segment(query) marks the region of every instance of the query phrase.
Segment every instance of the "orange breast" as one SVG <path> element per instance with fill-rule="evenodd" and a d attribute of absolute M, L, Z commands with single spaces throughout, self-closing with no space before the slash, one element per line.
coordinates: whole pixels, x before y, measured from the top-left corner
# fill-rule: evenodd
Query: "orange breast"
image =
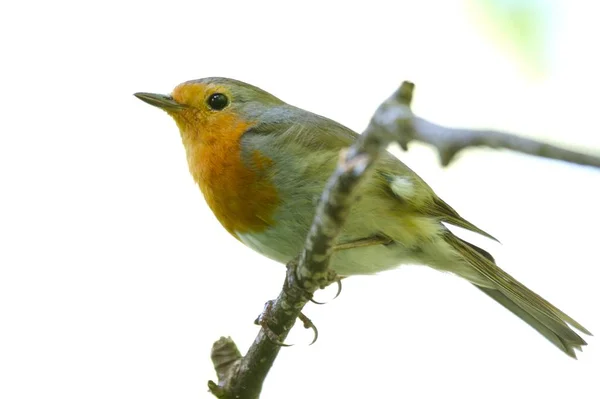
<path fill-rule="evenodd" d="M 272 161 L 257 152 L 253 153 L 250 160 L 242 161 L 240 137 L 252 124 L 237 121 L 235 116 L 225 112 L 201 127 L 201 131 L 195 132 L 193 141 L 184 139 L 190 171 L 202 191 L 209 206 L 222 225 L 231 233 L 259 232 L 268 228 L 273 222 L 273 215 L 279 202 L 277 192 L 264 172 L 272 165 Z M 246 162 L 253 162 L 252 167 Z"/>

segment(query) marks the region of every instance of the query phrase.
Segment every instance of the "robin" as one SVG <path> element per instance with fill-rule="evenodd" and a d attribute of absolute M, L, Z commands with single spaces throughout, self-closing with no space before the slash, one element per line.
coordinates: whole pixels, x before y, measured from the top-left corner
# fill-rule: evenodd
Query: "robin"
<path fill-rule="evenodd" d="M 200 188 L 207 203 L 224 228 L 237 239 L 254 250 L 278 262 L 287 263 L 300 253 L 314 216 L 317 201 L 336 166 L 340 150 L 349 147 L 358 137 L 357 133 L 332 120 L 295 107 L 252 85 L 232 79 L 212 77 L 181 83 L 169 95 L 135 93 L 138 98 L 167 112 L 176 122 L 186 151 L 189 171 Z M 572 358 L 586 343 L 571 327 L 591 335 L 583 326 L 499 268 L 488 252 L 457 237 L 443 223 L 459 226 L 493 239 L 491 235 L 466 220 L 438 196 L 419 176 L 386 150 L 374 167 L 374 174 L 360 188 L 360 200 L 353 207 L 338 241 L 330 266 L 340 276 L 371 274 L 395 268 L 403 264 L 424 264 L 438 270 L 453 273 L 465 279 L 526 322 Z"/>

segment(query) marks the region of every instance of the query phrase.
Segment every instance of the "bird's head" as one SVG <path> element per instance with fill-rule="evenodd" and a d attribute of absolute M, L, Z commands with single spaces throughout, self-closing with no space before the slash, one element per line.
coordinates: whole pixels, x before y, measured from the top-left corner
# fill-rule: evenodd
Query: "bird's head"
<path fill-rule="evenodd" d="M 136 97 L 167 112 L 176 122 L 181 132 L 185 145 L 201 142 L 208 142 L 219 139 L 229 134 L 234 134 L 253 125 L 266 116 L 268 119 L 273 109 L 284 104 L 281 100 L 261 89 L 243 82 L 226 78 L 213 77 L 189 81 L 179 84 L 170 95 L 147 93 L 135 93 Z"/>

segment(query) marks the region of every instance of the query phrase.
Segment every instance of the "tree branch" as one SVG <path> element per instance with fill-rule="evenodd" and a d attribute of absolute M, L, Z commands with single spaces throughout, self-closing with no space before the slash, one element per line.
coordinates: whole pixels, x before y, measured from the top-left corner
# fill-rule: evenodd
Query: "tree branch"
<path fill-rule="evenodd" d="M 414 129 L 411 134 L 406 134 L 400 138 L 400 146 L 407 151 L 409 141 L 414 140 L 429 144 L 437 149 L 441 165 L 448 166 L 460 151 L 470 147 L 487 147 L 497 149 L 506 149 L 531 155 L 546 158 L 564 161 L 581 165 L 600 167 L 600 157 L 571 150 L 535 140 L 500 131 L 450 128 L 433 123 L 417 116 L 413 116 Z"/>
<path fill-rule="evenodd" d="M 245 356 L 241 357 L 234 342 L 229 338 L 222 338 L 214 344 L 211 355 L 219 380 L 218 384 L 210 380 L 208 384 L 210 391 L 219 398 L 228 398 L 250 399 L 258 398 L 265 378 L 282 346 L 273 340 L 273 332 L 282 341 L 286 338 L 303 308 L 317 289 L 323 288 L 335 280 L 335 274 L 328 267 L 334 243 L 342 228 L 352 205 L 356 200 L 356 189 L 368 176 L 372 165 L 392 140 L 407 134 L 412 127 L 410 106 L 414 85 L 409 82 L 404 82 L 395 94 L 379 107 L 366 130 L 352 146 L 340 154 L 340 160 L 335 171 L 328 181 L 316 210 L 316 214 L 303 250 L 298 259 L 287 264 L 286 278 L 282 290 L 276 300 L 268 302 L 262 315 L 263 326 Z"/>

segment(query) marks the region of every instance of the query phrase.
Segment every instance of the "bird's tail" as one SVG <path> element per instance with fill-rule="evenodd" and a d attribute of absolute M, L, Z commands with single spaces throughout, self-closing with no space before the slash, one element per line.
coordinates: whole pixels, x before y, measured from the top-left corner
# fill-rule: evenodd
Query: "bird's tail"
<path fill-rule="evenodd" d="M 580 350 L 586 343 L 570 326 L 586 334 L 592 334 L 580 324 L 553 305 L 529 289 L 498 267 L 490 254 L 480 248 L 462 240 L 450 233 L 446 237 L 446 241 L 482 276 L 492 284 L 484 286 L 474 283 L 474 285 L 527 323 L 569 356 L 576 358 L 574 350 Z"/>

